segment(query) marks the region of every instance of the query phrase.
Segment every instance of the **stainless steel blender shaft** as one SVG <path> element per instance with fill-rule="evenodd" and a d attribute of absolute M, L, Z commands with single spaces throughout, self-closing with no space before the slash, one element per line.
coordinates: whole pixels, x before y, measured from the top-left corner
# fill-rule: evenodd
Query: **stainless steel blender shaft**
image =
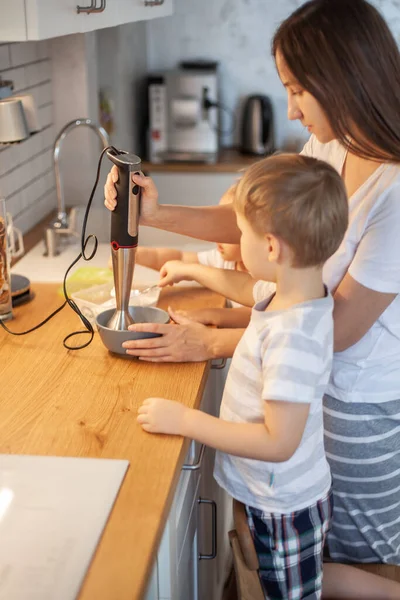
<path fill-rule="evenodd" d="M 112 248 L 112 261 L 114 276 L 114 280 L 116 299 L 116 310 L 107 325 L 108 328 L 116 330 L 126 330 L 134 321 L 129 312 L 129 304 L 131 288 L 133 278 L 135 263 L 136 247 L 130 248 L 120 248 L 116 250 Z"/>
<path fill-rule="evenodd" d="M 129 311 L 130 292 L 134 273 L 136 249 L 138 241 L 138 231 L 140 207 L 140 187 L 132 182 L 131 177 L 132 172 L 140 172 L 141 159 L 135 155 L 112 148 L 106 152 L 108 157 L 118 168 L 118 180 L 115 185 L 117 196 L 117 205 L 111 215 L 111 239 L 112 259 L 116 297 L 116 310 L 108 322 L 107 327 L 113 330 L 126 330 L 134 321 Z"/>

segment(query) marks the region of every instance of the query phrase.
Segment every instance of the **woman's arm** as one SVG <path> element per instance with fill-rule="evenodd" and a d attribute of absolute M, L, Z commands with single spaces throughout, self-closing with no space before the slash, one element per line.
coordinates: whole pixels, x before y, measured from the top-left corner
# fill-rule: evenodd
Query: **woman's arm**
<path fill-rule="evenodd" d="M 235 213 L 231 205 L 221 205 L 209 207 L 197 207 L 170 205 L 159 205 L 157 212 L 149 218 L 141 220 L 142 224 L 156 228 L 165 230 L 212 242 L 229 243 L 236 244 L 240 243 L 240 231 L 237 227 Z"/>
<path fill-rule="evenodd" d="M 355 344 L 362 338 L 396 297 L 397 294 L 380 292 L 372 290 L 360 284 L 347 273 L 338 287 L 334 294 L 334 351 L 339 352 L 343 351 Z"/>
<path fill-rule="evenodd" d="M 231 205 L 224 205 L 212 207 L 196 207 L 165 205 L 158 205 L 158 191 L 151 178 L 139 175 L 132 174 L 132 182 L 137 184 L 142 188 L 141 201 L 140 224 L 166 230 L 209 241 L 231 243 L 240 243 L 240 233 L 236 223 L 236 217 Z M 113 166 L 107 177 L 106 183 L 104 187 L 105 205 L 110 210 L 114 210 L 117 196 L 115 184 L 118 180 L 118 167 Z"/>
<path fill-rule="evenodd" d="M 178 249 L 170 248 L 150 248 L 141 246 L 137 248 L 135 260 L 137 264 L 159 271 L 164 264 L 168 261 L 175 260 L 179 260 L 185 263 L 198 263 L 197 252 L 192 252 L 182 251 Z"/>
<path fill-rule="evenodd" d="M 129 328 L 131 331 L 157 333 L 160 337 L 126 341 L 123 345 L 129 355 L 137 357 L 141 360 L 152 362 L 194 362 L 222 358 L 231 358 L 244 332 L 244 329 L 214 329 L 193 321 L 169 309 L 172 318 L 178 324 L 161 324 L 151 323 L 134 325 Z"/>

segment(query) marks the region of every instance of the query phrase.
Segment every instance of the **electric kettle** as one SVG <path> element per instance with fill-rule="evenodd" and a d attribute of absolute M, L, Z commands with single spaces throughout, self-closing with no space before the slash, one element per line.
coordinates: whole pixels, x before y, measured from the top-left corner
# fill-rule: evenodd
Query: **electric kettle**
<path fill-rule="evenodd" d="M 271 101 L 267 96 L 259 95 L 251 95 L 245 100 L 243 112 L 242 125 L 241 151 L 244 153 L 263 156 L 274 152 L 273 112 Z"/>

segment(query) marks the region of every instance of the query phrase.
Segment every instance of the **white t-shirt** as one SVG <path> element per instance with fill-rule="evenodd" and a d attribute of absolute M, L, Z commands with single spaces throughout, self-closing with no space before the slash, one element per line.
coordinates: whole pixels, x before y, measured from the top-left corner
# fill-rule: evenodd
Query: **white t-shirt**
<path fill-rule="evenodd" d="M 349 199 L 349 225 L 342 243 L 337 251 L 324 266 L 324 282 L 330 290 L 334 290 L 348 271 L 352 278 L 364 286 L 375 291 L 398 294 L 400 290 L 400 165 L 386 164 L 380 166 Z M 346 350 L 334 354 L 332 373 L 327 393 L 337 399 L 349 402 L 370 402 L 374 403 L 400 399 L 400 296 L 397 296 L 361 340 Z M 329 163 L 341 174 L 346 154 L 345 148 L 336 140 L 326 144 L 319 143 L 315 136 L 311 136 L 301 154 L 324 160 Z"/>
<path fill-rule="evenodd" d="M 255 305 L 252 310 L 251 319 L 235 351 L 224 390 L 220 413 L 220 419 L 237 423 L 264 423 L 265 400 L 273 400 L 283 402 L 302 402 L 310 405 L 304 432 L 298 448 L 287 461 L 277 463 L 239 457 L 217 451 L 214 475 L 219 484 L 232 496 L 245 504 L 270 513 L 289 513 L 306 508 L 325 496 L 331 485 L 330 473 L 324 450 L 322 401 L 331 368 L 333 349 L 333 300 L 331 296 L 298 304 L 284 311 L 265 311 L 273 295 L 263 296 L 263 282 L 257 282 L 254 288 Z"/>
<path fill-rule="evenodd" d="M 236 270 L 236 263 L 233 261 L 226 261 L 216 248 L 209 250 L 196 253 L 198 258 L 199 263 L 206 266 L 210 266 L 216 268 L 221 268 L 231 270 Z M 227 306 L 234 308 L 238 307 L 242 307 L 243 305 L 232 300 L 227 300 Z"/>

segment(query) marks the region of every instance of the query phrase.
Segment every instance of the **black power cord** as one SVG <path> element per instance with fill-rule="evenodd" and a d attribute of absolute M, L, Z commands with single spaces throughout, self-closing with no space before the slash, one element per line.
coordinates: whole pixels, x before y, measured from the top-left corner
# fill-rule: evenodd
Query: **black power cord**
<path fill-rule="evenodd" d="M 68 274 L 78 261 L 82 258 L 86 261 L 90 261 L 96 254 L 98 245 L 98 240 L 95 234 L 90 234 L 86 238 L 86 230 L 87 222 L 92 202 L 96 191 L 100 176 L 102 160 L 106 151 L 112 150 L 118 154 L 121 153 L 113 146 L 108 146 L 101 152 L 98 163 L 96 179 L 86 207 L 82 228 L 81 239 L 81 251 L 74 261 L 70 265 L 65 273 L 63 280 L 63 291 L 65 299 L 64 303 L 60 306 L 37 325 L 28 330 L 21 332 L 14 332 L 9 329 L 1 319 L 0 324 L 6 331 L 12 335 L 18 336 L 25 335 L 38 329 L 44 325 L 64 308 L 68 304 L 73 311 L 78 315 L 86 329 L 70 333 L 64 338 L 63 343 L 64 347 L 68 350 L 76 350 L 85 348 L 92 342 L 94 335 L 94 330 L 92 325 L 79 308 L 75 302 L 69 297 L 66 286 Z M 66 340 L 79 335 L 90 335 L 89 340 L 83 344 L 74 346 L 69 345 Z M 86 247 L 91 238 L 94 240 L 94 248 L 89 256 L 86 255 Z"/>
<path fill-rule="evenodd" d="M 203 109 L 208 110 L 211 108 L 216 108 L 226 112 L 226 113 L 230 115 L 231 119 L 231 124 L 229 128 L 225 130 L 221 128 L 217 127 L 212 127 L 216 132 L 222 135 L 229 135 L 235 131 L 236 125 L 236 117 L 233 110 L 232 110 L 222 103 L 213 101 L 208 98 L 207 93 L 205 93 L 203 99 Z"/>

